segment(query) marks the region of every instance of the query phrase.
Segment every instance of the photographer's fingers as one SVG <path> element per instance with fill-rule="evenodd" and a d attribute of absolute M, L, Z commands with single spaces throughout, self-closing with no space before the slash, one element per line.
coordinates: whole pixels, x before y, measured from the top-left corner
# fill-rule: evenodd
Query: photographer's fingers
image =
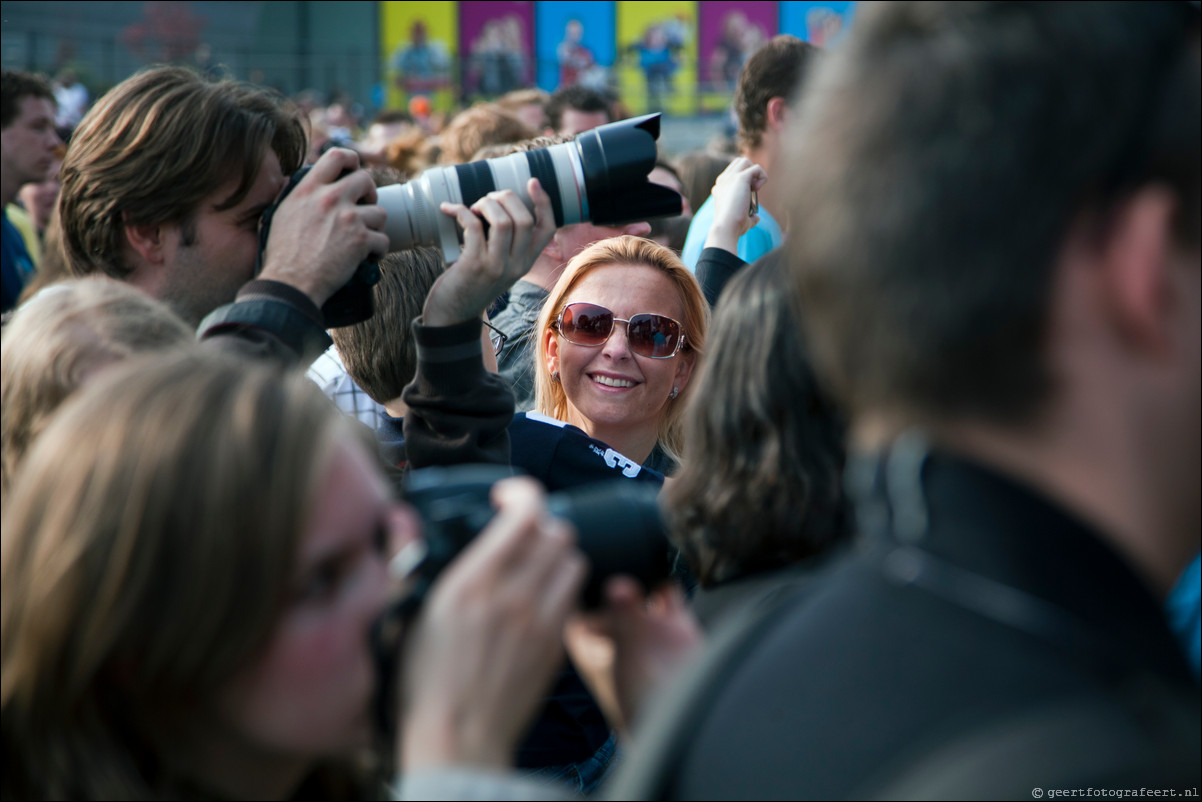
<path fill-rule="evenodd" d="M 524 609 L 532 604 L 536 622 L 551 631 L 560 632 L 568 615 L 576 606 L 582 584 L 588 572 L 587 561 L 575 547 L 575 533 L 570 524 L 547 514 L 534 525 L 538 528 L 535 544 L 510 563 L 504 581 L 498 583 L 498 595 L 502 597 L 502 603 L 509 599 L 517 609 Z"/>
<path fill-rule="evenodd" d="M 535 223 L 535 217 L 522 199 L 514 192 L 509 190 L 492 194 L 493 198 L 499 203 L 512 221 L 512 236 L 508 253 L 506 255 L 511 270 L 520 270 L 524 274 L 533 262 L 528 251 Z M 528 258 L 530 263 L 523 264 Z"/>
<path fill-rule="evenodd" d="M 537 253 L 541 253 L 553 236 L 557 228 L 554 213 L 549 194 L 543 189 L 538 179 L 532 177 L 527 184 L 527 191 L 533 203 L 533 213 L 535 220 L 535 226 L 532 235 L 532 241 Z"/>
<path fill-rule="evenodd" d="M 768 176 L 763 167 L 757 164 L 753 164 L 746 170 L 750 187 L 754 191 L 759 191 L 768 182 Z"/>
<path fill-rule="evenodd" d="M 472 205 L 472 211 L 487 221 L 489 227 L 485 247 L 487 259 L 484 265 L 489 278 L 496 279 L 500 277 L 512 246 L 514 231 L 514 222 L 498 199 L 499 193 L 492 192 L 482 197 Z"/>
<path fill-rule="evenodd" d="M 713 221 L 704 246 L 718 248 L 737 254 L 737 244 L 740 237 L 759 222 L 758 214 L 750 214 L 752 194 L 768 180 L 763 168 L 743 156 L 732 161 L 715 182 L 713 190 L 714 212 Z"/>
<path fill-rule="evenodd" d="M 352 150 L 344 148 L 332 148 L 321 156 L 298 186 L 298 188 L 323 184 L 330 185 L 343 197 L 352 203 L 376 204 L 378 200 L 376 185 L 370 174 L 361 168 L 358 154 Z"/>
<path fill-rule="evenodd" d="M 516 478 L 499 481 L 493 487 L 490 495 L 498 512 L 474 540 L 462 551 L 447 572 L 477 577 L 495 574 L 507 569 L 508 564 L 522 561 L 526 552 L 533 550 L 538 540 L 538 526 L 545 516 L 545 496 L 537 482 L 527 478 Z"/>
<path fill-rule="evenodd" d="M 344 148 L 332 148 L 319 157 L 301 183 L 302 186 L 307 183 L 320 184 L 331 184 L 346 172 L 359 170 L 360 166 L 358 154 L 352 150 Z"/>
<path fill-rule="evenodd" d="M 485 252 L 486 242 L 482 221 L 467 207 L 462 204 L 444 202 L 440 205 L 440 209 L 443 213 L 455 218 L 463 233 L 463 245 L 460 256 L 456 263 L 466 262 L 465 257 L 477 259 L 483 258 Z"/>
<path fill-rule="evenodd" d="M 264 254 L 261 278 L 285 283 L 303 292 L 319 306 L 348 281 L 358 264 L 373 254 L 378 256 L 388 253 L 390 242 L 383 230 L 387 214 L 372 202 L 376 199 L 374 184 L 367 172 L 357 169 L 358 159 L 353 151 L 335 149 L 327 152 L 280 204 L 275 214 Z"/>

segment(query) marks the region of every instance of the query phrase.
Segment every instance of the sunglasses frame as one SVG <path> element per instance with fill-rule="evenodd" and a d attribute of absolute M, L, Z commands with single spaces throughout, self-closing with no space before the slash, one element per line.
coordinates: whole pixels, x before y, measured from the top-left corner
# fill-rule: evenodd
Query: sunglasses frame
<path fill-rule="evenodd" d="M 682 323 L 668 316 L 655 313 L 638 313 L 627 319 L 617 317 L 615 313 L 602 305 L 589 302 L 575 302 L 564 305 L 553 324 L 556 331 L 570 343 L 583 347 L 602 347 L 613 334 L 614 326 L 620 322 L 626 324 L 626 330 L 627 344 L 633 354 L 651 359 L 669 359 L 675 357 L 686 345 L 686 334 Z M 655 356 L 636 351 L 630 339 L 630 321 L 645 315 L 662 318 L 674 322 L 678 328 L 679 335 L 675 348 L 670 354 Z M 601 341 L 595 344 L 581 343 L 571 339 L 564 331 L 563 322 L 564 316 L 571 306 L 586 305 L 605 310 L 611 317 L 612 322 L 609 331 Z"/>

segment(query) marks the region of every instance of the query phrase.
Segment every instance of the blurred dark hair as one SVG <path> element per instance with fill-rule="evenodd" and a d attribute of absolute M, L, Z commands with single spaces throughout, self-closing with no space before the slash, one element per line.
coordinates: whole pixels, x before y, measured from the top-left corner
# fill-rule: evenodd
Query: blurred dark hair
<path fill-rule="evenodd" d="M 696 211 L 694 206 L 688 216 L 682 215 L 652 219 L 648 221 L 651 228 L 648 237 L 667 246 L 679 255 L 683 250 L 692 218 L 692 213 Z M 682 193 L 685 189 L 679 173 L 671 161 L 661 155 L 655 162 L 655 168 L 662 169 L 674 177 L 681 186 Z"/>
<path fill-rule="evenodd" d="M 574 140 L 574 136 L 566 136 L 555 135 L 551 136 L 540 136 L 516 142 L 484 146 L 473 155 L 471 161 L 477 161 L 505 156 L 520 152 L 527 152 L 544 149 L 554 145 L 563 144 Z"/>
<path fill-rule="evenodd" d="M 975 2 L 971 3 L 892 3 L 864 8 L 841 47 L 827 57 L 806 91 L 789 146 L 788 174 L 804 177 L 791 186 L 790 212 L 797 225 L 787 244 L 807 305 L 814 357 L 853 415 L 870 410 L 891 427 L 961 418 L 1020 423 L 1035 413 L 1053 387 L 1043 353 L 1055 261 L 1070 225 L 1091 221 L 1104 231 L 1106 217 L 1135 190 L 1154 182 L 1168 187 L 1178 200 L 1174 236 L 1186 247 L 1198 248 L 1202 178 L 1197 8 L 1186 3 L 1122 2 L 1100 4 Z"/>
<path fill-rule="evenodd" d="M 609 121 L 613 121 L 611 107 L 612 99 L 602 92 L 580 85 L 572 85 L 558 90 L 552 94 L 546 105 L 548 124 L 554 130 L 558 131 L 561 127 L 564 111 L 571 109 L 583 112 L 605 112 L 609 117 Z"/>
<path fill-rule="evenodd" d="M 732 158 L 716 155 L 706 150 L 695 150 L 684 154 L 676 159 L 677 172 L 694 213 L 701 207 L 710 196 L 717 178 L 730 163 Z"/>
<path fill-rule="evenodd" d="M 20 101 L 26 97 L 45 99 L 55 103 L 55 97 L 48 81 L 42 75 L 18 70 L 3 70 L 0 74 L 0 128 L 7 128 L 16 120 L 20 112 Z"/>
<path fill-rule="evenodd" d="M 850 525 L 841 485 L 844 427 L 838 413 L 819 386 L 810 367 L 800 329 L 799 312 L 785 268 L 782 250 L 778 249 L 737 273 L 725 287 L 714 313 L 707 352 L 700 365 L 695 390 L 685 412 L 685 436 L 690 455 L 663 494 L 673 540 L 704 588 L 751 573 L 777 568 L 821 554 L 849 534 Z"/>

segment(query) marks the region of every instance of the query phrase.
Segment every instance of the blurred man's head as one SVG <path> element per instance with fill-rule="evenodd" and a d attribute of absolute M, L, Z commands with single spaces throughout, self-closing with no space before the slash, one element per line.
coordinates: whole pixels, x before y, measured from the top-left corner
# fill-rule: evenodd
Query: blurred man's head
<path fill-rule="evenodd" d="M 1197 551 L 1202 424 L 1200 225 L 1202 221 L 1202 109 L 1197 6 L 1170 2 L 1089 4 L 889 3 L 863 9 L 852 31 L 806 91 L 797 128 L 790 131 L 788 174 L 796 176 L 790 209 L 805 235 L 790 238 L 791 263 L 799 275 L 815 355 L 831 384 L 849 405 L 860 437 L 874 442 L 917 424 L 936 440 L 1022 474 L 1090 515 L 1130 543 L 1160 543 L 1140 558 L 1153 581 L 1165 584 Z"/>
<path fill-rule="evenodd" d="M 560 89 L 553 93 L 547 105 L 548 129 L 547 133 L 565 136 L 572 136 L 611 122 L 610 99 L 596 90 L 578 84 Z"/>
<path fill-rule="evenodd" d="M 247 84 L 209 81 L 183 68 L 154 68 L 127 79 L 101 98 L 80 124 L 63 165 L 60 213 L 66 254 L 75 275 L 101 272 L 132 283 L 167 303 L 192 323 L 235 297 L 238 288 L 253 277 L 259 215 L 276 197 L 288 176 L 302 165 L 306 142 L 301 119 L 277 93 Z"/>
<path fill-rule="evenodd" d="M 55 158 L 44 180 L 39 182 L 25 184 L 19 191 L 18 196 L 37 232 L 43 233 L 48 225 L 58 199 L 61 186 L 59 180 L 59 171 L 61 167 L 61 158 L 66 149 L 60 148 L 56 150 Z"/>
<path fill-rule="evenodd" d="M 61 143 L 54 126 L 56 106 L 52 89 L 46 80 L 40 76 L 20 71 L 4 70 L 0 78 L 0 160 L 3 174 L 0 185 L 0 206 L 12 202 L 22 185 L 44 181 L 54 163 L 56 149 Z"/>
<path fill-rule="evenodd" d="M 1055 384 L 1042 353 L 1053 324 L 1048 318 L 1056 263 L 1072 228 L 1090 219 L 1100 239 L 1138 189 L 1156 185 L 1171 191 L 1173 248 L 1197 250 L 1199 240 L 1198 53 L 1188 47 L 1177 4 L 1104 4 L 1083 17 L 1078 6 L 882 4 L 856 21 L 862 27 L 820 72 L 804 102 L 804 119 L 790 135 L 791 171 L 806 178 L 793 186 L 793 211 L 813 225 L 791 243 L 807 294 L 817 349 L 848 400 L 860 411 L 890 409 L 926 417 L 973 415 L 1012 420 L 1031 415 Z"/>

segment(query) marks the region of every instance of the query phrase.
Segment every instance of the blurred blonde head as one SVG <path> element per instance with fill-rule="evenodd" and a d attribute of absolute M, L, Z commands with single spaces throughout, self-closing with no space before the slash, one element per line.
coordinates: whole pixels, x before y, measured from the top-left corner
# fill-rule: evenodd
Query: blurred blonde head
<path fill-rule="evenodd" d="M 0 492 L 5 498 L 24 454 L 62 402 L 74 393 L 88 378 L 106 366 L 139 353 L 190 346 L 195 335 L 180 318 L 163 304 L 130 286 L 102 276 L 68 281 L 47 287 L 19 307 L 4 330 L 0 352 Z"/>
<path fill-rule="evenodd" d="M 301 374 L 283 376 L 274 368 L 199 350 L 134 360 L 99 377 L 66 403 L 33 447 L 3 511 L 3 646 L 2 715 L 5 798 L 143 798 L 212 797 L 207 776 L 195 766 L 197 746 L 214 733 L 213 698 L 238 670 L 258 655 L 289 600 L 301 536 L 321 477 L 346 426 L 319 390 Z"/>

